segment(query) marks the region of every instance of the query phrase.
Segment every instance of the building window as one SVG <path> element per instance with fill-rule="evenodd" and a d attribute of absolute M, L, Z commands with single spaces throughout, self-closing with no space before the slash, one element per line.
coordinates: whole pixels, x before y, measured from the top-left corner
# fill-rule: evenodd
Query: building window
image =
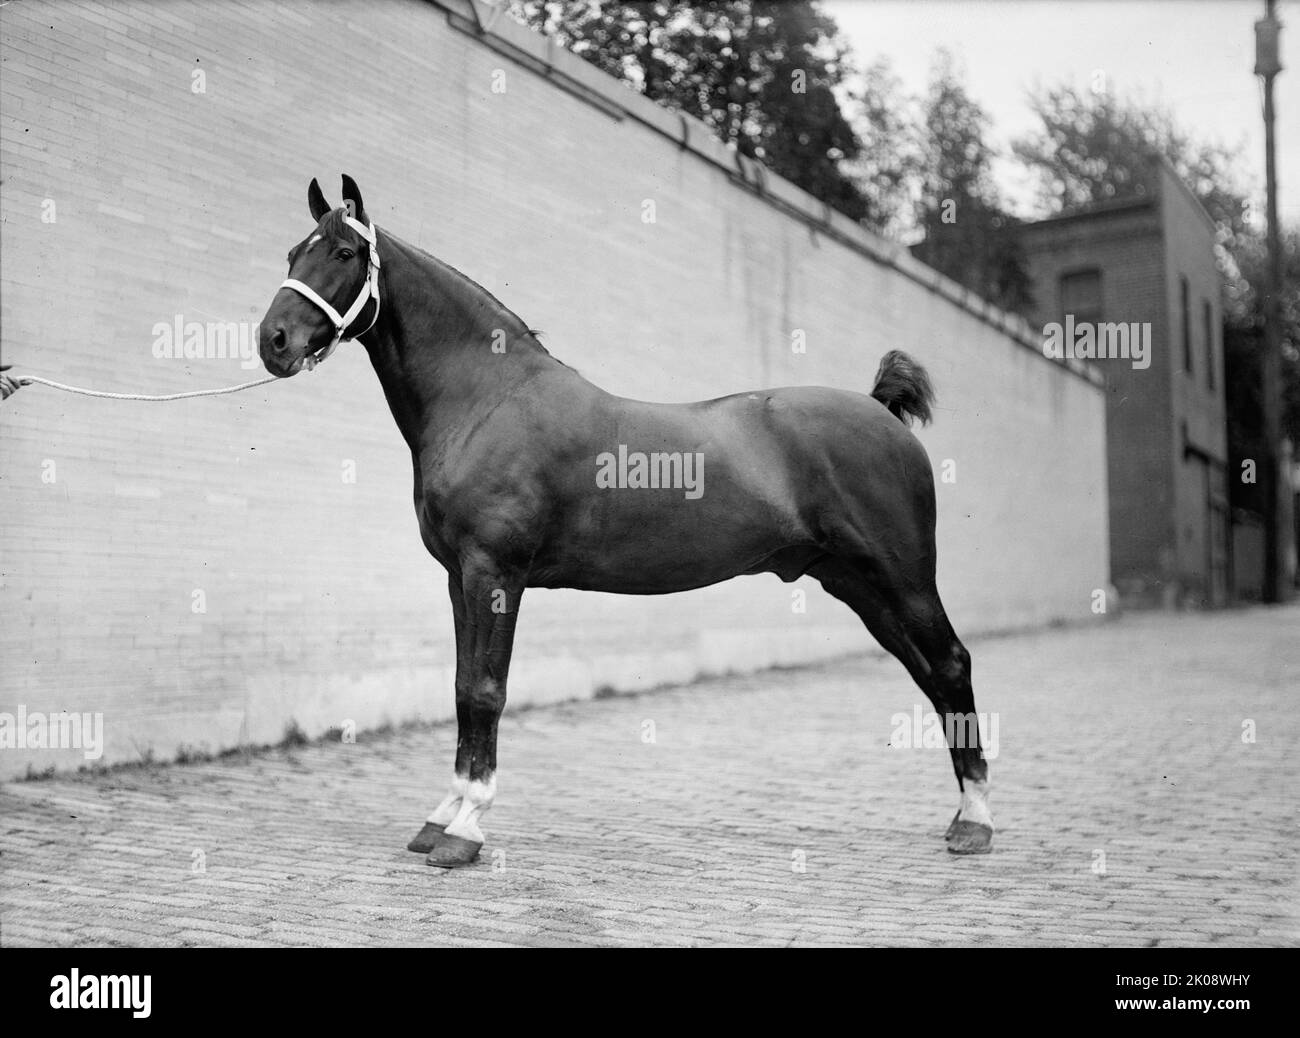
<path fill-rule="evenodd" d="M 1215 336 L 1214 331 L 1213 308 L 1209 300 L 1204 300 L 1202 305 L 1205 345 L 1205 353 L 1207 365 L 1207 387 L 1213 391 L 1216 387 Z"/>
<path fill-rule="evenodd" d="M 1062 315 L 1073 315 L 1076 325 L 1086 323 L 1099 324 L 1102 319 L 1101 276 L 1099 270 L 1094 268 L 1064 274 L 1060 279 L 1060 295 Z"/>
<path fill-rule="evenodd" d="M 1186 276 L 1180 276 L 1182 334 L 1184 362 L 1185 371 L 1190 374 L 1194 372 L 1190 322 L 1190 301 L 1189 284 Z"/>

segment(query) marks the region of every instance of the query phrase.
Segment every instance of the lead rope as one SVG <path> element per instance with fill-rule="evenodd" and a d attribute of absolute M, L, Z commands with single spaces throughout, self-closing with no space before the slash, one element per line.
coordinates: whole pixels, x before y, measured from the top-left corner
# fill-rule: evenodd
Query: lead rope
<path fill-rule="evenodd" d="M 75 394 L 107 399 L 161 402 L 200 397 L 224 395 L 246 390 L 278 380 L 278 376 L 269 376 L 262 379 L 228 387 L 171 394 L 155 395 L 107 392 L 72 386 L 38 376 L 0 376 L 0 399 L 6 398 L 20 387 L 35 383 Z"/>

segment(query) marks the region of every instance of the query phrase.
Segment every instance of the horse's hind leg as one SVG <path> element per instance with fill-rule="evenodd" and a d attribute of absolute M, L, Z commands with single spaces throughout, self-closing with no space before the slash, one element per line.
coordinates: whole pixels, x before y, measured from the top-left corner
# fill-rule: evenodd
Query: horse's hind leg
<path fill-rule="evenodd" d="M 994 826 L 988 806 L 988 768 L 983 752 L 970 677 L 970 655 L 952 629 L 933 584 L 927 581 L 917 586 L 873 576 L 871 564 L 841 559 L 828 559 L 809 569 L 830 594 L 851 606 L 880 644 L 901 661 L 942 718 L 961 795 L 961 806 L 945 834 L 949 850 L 960 855 L 990 852 Z"/>

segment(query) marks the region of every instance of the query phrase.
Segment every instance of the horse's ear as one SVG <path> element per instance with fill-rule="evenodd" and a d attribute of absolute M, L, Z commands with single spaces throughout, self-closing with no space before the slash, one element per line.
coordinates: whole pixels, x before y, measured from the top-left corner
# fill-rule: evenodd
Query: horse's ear
<path fill-rule="evenodd" d="M 364 224 L 369 222 L 365 214 L 361 195 L 355 181 L 348 174 L 342 174 L 343 200 L 347 204 L 351 217 Z"/>
<path fill-rule="evenodd" d="M 309 206 L 312 218 L 318 222 L 326 213 L 330 211 L 330 207 L 326 201 L 317 180 L 313 178 L 309 186 L 308 197 Z"/>

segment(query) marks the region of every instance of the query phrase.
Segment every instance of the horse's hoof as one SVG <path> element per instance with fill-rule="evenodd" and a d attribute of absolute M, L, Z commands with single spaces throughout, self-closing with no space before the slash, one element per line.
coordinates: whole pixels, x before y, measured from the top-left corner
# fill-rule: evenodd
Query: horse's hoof
<path fill-rule="evenodd" d="M 966 821 L 955 821 L 949 830 L 948 849 L 950 853 L 966 855 L 991 853 L 992 847 L 993 829 L 987 825 Z"/>
<path fill-rule="evenodd" d="M 427 865 L 450 869 L 467 866 L 476 860 L 483 843 L 479 841 L 468 840 L 443 831 L 437 838 L 426 860 Z"/>
<path fill-rule="evenodd" d="M 420 831 L 407 845 L 407 851 L 426 854 L 432 850 L 438 837 L 443 834 L 445 826 L 440 824 L 426 822 Z"/>
<path fill-rule="evenodd" d="M 944 835 L 945 840 L 951 839 L 957 828 L 960 816 L 960 808 L 954 815 L 954 816 Z"/>

